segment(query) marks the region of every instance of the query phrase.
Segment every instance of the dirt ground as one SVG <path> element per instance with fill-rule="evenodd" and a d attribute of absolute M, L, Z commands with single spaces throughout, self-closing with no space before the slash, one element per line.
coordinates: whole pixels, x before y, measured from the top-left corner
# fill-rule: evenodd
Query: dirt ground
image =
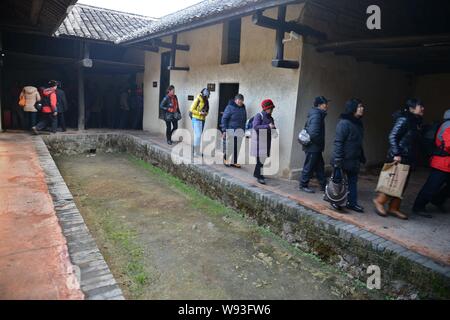
<path fill-rule="evenodd" d="M 238 213 L 202 195 L 192 188 L 156 168 L 128 156 L 115 154 L 98 154 L 94 156 L 83 155 L 59 157 L 55 159 L 66 182 L 74 195 L 77 204 L 112 271 L 128 299 L 352 299 L 385 298 L 365 289 L 363 285 L 312 256 L 299 251 L 276 236 L 246 220 Z"/>

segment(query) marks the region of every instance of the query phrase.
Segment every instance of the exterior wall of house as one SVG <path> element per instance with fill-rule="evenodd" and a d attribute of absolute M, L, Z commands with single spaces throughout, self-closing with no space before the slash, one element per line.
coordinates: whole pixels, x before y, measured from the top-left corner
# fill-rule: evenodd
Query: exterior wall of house
<path fill-rule="evenodd" d="M 242 23 L 240 64 L 221 65 L 223 24 L 220 24 L 183 33 L 179 35 L 179 43 L 189 44 L 191 48 L 190 52 L 177 51 L 177 66 L 190 66 L 190 72 L 178 71 L 171 71 L 171 82 L 176 88 L 176 92 L 179 99 L 184 119 L 180 123 L 180 127 L 191 129 L 191 122 L 188 116 L 188 111 L 192 102 L 187 100 L 189 95 L 197 96 L 208 83 L 216 83 L 216 91 L 211 94 L 210 102 L 211 110 L 206 123 L 206 128 L 216 128 L 218 123 L 219 97 L 219 87 L 221 83 L 239 83 L 241 93 L 245 96 L 248 118 L 260 111 L 260 104 L 263 99 L 272 98 L 277 107 L 274 117 L 280 130 L 280 151 L 281 167 L 278 175 L 288 176 L 294 132 L 294 124 L 292 120 L 295 116 L 297 103 L 297 95 L 300 76 L 300 70 L 282 69 L 272 67 L 271 63 L 275 52 L 275 31 L 257 26 L 253 24 L 250 17 L 243 17 Z M 146 69 L 144 77 L 145 91 L 144 129 L 161 134 L 165 132 L 165 125 L 158 117 L 159 98 L 160 64 L 161 58 L 160 54 L 148 52 L 145 61 Z M 301 41 L 295 40 L 285 44 L 285 59 L 299 60 L 301 55 Z M 302 5 L 289 6 L 287 20 L 297 19 L 300 14 Z M 269 10 L 264 14 L 276 18 L 276 10 Z M 154 81 L 158 81 L 158 88 L 153 88 Z"/>
<path fill-rule="evenodd" d="M 299 90 L 298 94 L 299 98 L 296 115 L 294 131 L 296 135 L 304 126 L 308 112 L 316 96 L 323 95 L 332 100 L 326 122 L 326 149 L 324 155 L 326 164 L 330 163 L 336 126 L 339 116 L 345 109 L 344 105 L 347 100 L 353 97 L 362 99 L 367 106 L 364 120 L 365 128 L 365 150 L 369 166 L 383 162 L 388 148 L 387 137 L 392 125 L 392 114 L 403 104 L 405 100 L 412 92 L 412 82 L 405 73 L 389 69 L 381 65 L 358 62 L 354 58 L 346 56 L 339 56 L 329 53 L 318 53 L 312 45 L 306 43 L 303 48 L 303 52 Z M 304 154 L 299 144 L 295 144 L 291 154 L 291 165 L 293 176 L 298 176 L 303 165 L 304 159 Z M 295 135 L 292 139 L 296 139 Z"/>

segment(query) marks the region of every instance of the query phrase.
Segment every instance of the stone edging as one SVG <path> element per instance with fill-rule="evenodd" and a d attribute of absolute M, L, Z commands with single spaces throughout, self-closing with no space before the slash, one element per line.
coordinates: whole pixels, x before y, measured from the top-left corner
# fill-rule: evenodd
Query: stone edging
<path fill-rule="evenodd" d="M 429 258 L 351 224 L 337 220 L 319 213 L 296 202 L 274 193 L 243 182 L 236 178 L 207 166 L 192 164 L 176 165 L 172 162 L 170 152 L 148 140 L 143 140 L 145 136 L 122 133 L 99 134 L 60 135 L 46 138 L 47 143 L 52 152 L 73 154 L 87 152 L 91 149 L 126 152 L 153 164 L 167 171 L 188 183 L 196 186 L 205 194 L 243 212 L 248 216 L 301 249 L 315 254 L 365 282 L 367 278 L 367 266 L 376 264 L 382 271 L 383 291 L 389 294 L 404 291 L 411 285 L 410 291 L 419 290 L 424 298 L 450 299 L 450 266 L 440 264 Z M 402 290 L 393 288 L 394 284 L 401 283 Z"/>
<path fill-rule="evenodd" d="M 64 235 L 66 239 L 70 258 L 72 263 L 79 271 L 79 277 L 80 285 L 86 300 L 124 300 L 123 294 L 97 246 L 95 241 L 90 234 L 82 216 L 77 208 L 72 195 L 62 177 L 45 144 L 40 137 L 33 137 L 34 144 L 37 152 L 40 164 L 45 174 L 45 178 L 48 186 L 49 192 L 52 197 L 56 213 Z"/>

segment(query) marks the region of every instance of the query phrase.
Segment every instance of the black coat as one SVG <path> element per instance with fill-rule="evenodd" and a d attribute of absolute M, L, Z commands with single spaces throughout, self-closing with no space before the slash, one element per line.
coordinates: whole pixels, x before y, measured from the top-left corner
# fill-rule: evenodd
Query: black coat
<path fill-rule="evenodd" d="M 325 147 L 325 120 L 327 113 L 319 108 L 313 107 L 309 112 L 307 121 L 305 127 L 311 139 L 311 143 L 303 148 L 305 152 L 309 153 L 318 152 L 323 152 Z"/>
<path fill-rule="evenodd" d="M 178 105 L 178 109 L 176 113 L 173 113 L 168 110 L 174 107 L 173 106 L 170 98 L 167 94 L 163 99 L 160 104 L 161 113 L 160 115 L 162 120 L 168 121 L 181 120 L 181 114 L 180 107 L 177 96 L 175 94 L 175 98 L 176 100 Z"/>
<path fill-rule="evenodd" d="M 359 172 L 361 163 L 366 163 L 363 147 L 364 131 L 362 120 L 354 117 L 354 115 L 342 114 L 336 128 L 336 135 L 334 143 L 334 149 L 332 159 L 332 165 L 340 165 L 344 170 L 355 173 Z"/>
<path fill-rule="evenodd" d="M 58 88 L 56 91 L 57 101 L 57 110 L 60 114 L 61 113 L 67 112 L 69 107 L 68 104 L 65 92 L 61 89 Z"/>
<path fill-rule="evenodd" d="M 239 107 L 235 102 L 231 100 L 228 105 L 225 109 L 222 119 L 221 126 L 223 132 L 230 129 L 234 130 L 239 129 L 245 130 L 247 119 L 247 114 L 245 105 Z"/>
<path fill-rule="evenodd" d="M 394 113 L 394 125 L 389 136 L 389 140 L 390 148 L 389 148 L 387 161 L 392 163 L 395 156 L 402 156 L 402 164 L 413 165 L 417 162 L 418 151 L 419 147 L 422 143 L 422 138 L 421 131 L 423 118 L 414 115 L 408 111 Z"/>

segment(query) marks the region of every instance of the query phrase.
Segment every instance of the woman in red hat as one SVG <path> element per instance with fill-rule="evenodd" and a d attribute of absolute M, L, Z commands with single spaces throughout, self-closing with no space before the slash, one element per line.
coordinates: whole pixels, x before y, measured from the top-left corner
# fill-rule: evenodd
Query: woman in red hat
<path fill-rule="evenodd" d="M 273 111 L 275 106 L 272 100 L 269 99 L 262 101 L 261 106 L 263 111 L 259 113 L 254 117 L 253 122 L 253 128 L 251 150 L 251 155 L 257 158 L 257 163 L 255 169 L 254 176 L 260 184 L 265 184 L 265 177 L 262 175 L 261 170 L 263 167 L 265 160 L 270 157 L 272 133 L 271 130 L 276 128 L 274 120 L 272 116 Z"/>

